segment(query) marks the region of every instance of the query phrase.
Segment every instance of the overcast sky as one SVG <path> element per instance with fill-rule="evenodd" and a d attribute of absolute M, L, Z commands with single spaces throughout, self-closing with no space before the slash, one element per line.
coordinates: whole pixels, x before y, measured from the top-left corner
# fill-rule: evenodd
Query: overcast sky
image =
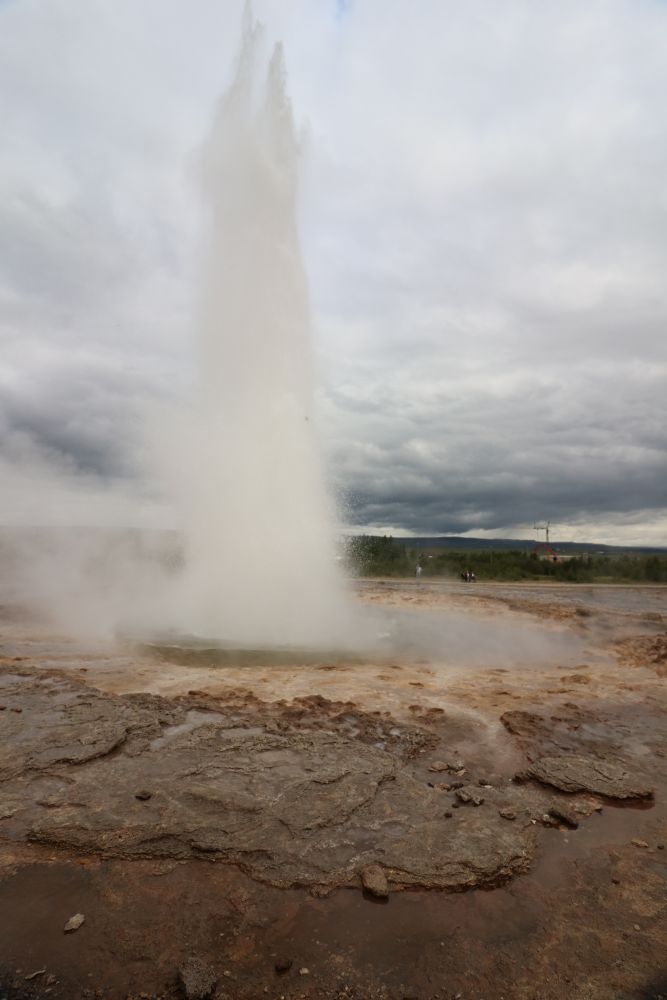
<path fill-rule="evenodd" d="M 350 525 L 394 533 L 534 535 L 533 522 L 550 519 L 554 538 L 667 545 L 667 57 L 667 2 L 652 0 L 255 0 L 269 38 L 284 40 L 293 108 L 304 129 L 301 231 L 312 296 L 319 379 L 316 405 L 328 472 Z M 0 0 L 0 521 L 169 523 L 169 513 L 149 478 L 142 431 L 147 410 L 186 391 L 191 378 L 200 205 L 195 178 L 196 151 L 209 125 L 215 100 L 230 78 L 239 34 L 241 0 Z"/>

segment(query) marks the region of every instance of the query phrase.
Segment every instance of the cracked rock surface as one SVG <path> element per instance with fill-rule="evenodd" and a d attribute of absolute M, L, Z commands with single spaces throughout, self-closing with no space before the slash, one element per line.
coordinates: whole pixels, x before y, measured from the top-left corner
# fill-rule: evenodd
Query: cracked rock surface
<path fill-rule="evenodd" d="M 127 754 L 139 752 L 159 733 L 161 724 L 175 719 L 174 710 L 166 703 L 147 695 L 131 695 L 122 700 L 110 698 L 92 689 L 83 689 L 48 677 L 40 681 L 33 677 L 24 669 L 21 673 L 5 675 L 2 680 L 3 722 L 0 749 L 0 781 L 35 772 L 48 772 L 58 766 L 82 764 L 107 755 L 123 745 Z"/>
<path fill-rule="evenodd" d="M 525 750 L 529 761 L 529 766 L 517 774 L 517 780 L 523 781 L 531 779 L 567 793 L 585 792 L 611 799 L 652 799 L 654 794 L 654 786 L 638 768 L 636 764 L 623 759 L 621 742 L 611 742 L 587 733 L 586 714 L 573 704 L 567 711 L 548 719 L 538 714 L 524 711 L 505 712 L 500 718 L 503 724 Z"/>
<path fill-rule="evenodd" d="M 427 657 L 416 651 L 368 659 L 327 656 L 288 662 L 212 651 L 148 653 L 127 641 L 93 643 L 53 632 L 49 622 L 0 607 L 0 996 L 36 1000 L 214 997 L 227 1000 L 315 1000 L 441 1000 L 458 996 L 491 1000 L 648 1000 L 665 994 L 663 955 L 667 931 L 667 742 L 665 686 L 655 661 L 664 631 L 666 590 L 458 586 L 457 584 L 363 583 L 398 612 L 407 636 L 438 638 Z M 620 781 L 632 791 L 655 788 L 654 797 L 629 809 L 608 794 Z M 447 606 L 458 622 L 464 610 L 471 643 L 456 652 L 456 633 L 447 631 Z M 518 637 L 534 634 L 540 622 L 536 662 L 528 662 Z M 506 625 L 495 645 L 476 639 L 487 637 L 496 618 Z M 497 892 L 418 891 L 432 888 L 496 887 Z M 444 614 L 432 637 L 429 622 L 434 602 Z M 86 917 L 78 932 L 63 932 L 76 913 Z"/>
<path fill-rule="evenodd" d="M 647 799 L 653 797 L 653 788 L 633 774 L 622 763 L 574 754 L 563 754 L 558 756 L 544 756 L 533 762 L 524 775 L 566 792 L 574 793 L 584 791 L 614 799 Z"/>
<path fill-rule="evenodd" d="M 277 886 L 342 884 L 351 880 L 368 864 L 379 861 L 392 885 L 458 889 L 498 883 L 529 867 L 534 835 L 529 824 L 504 823 L 492 803 L 452 818 L 445 817 L 443 796 L 406 771 L 401 756 L 331 731 L 280 726 L 251 714 L 196 711 L 155 696 L 102 694 L 59 676 L 33 676 L 26 667 L 19 676 L 5 676 L 2 687 L 3 719 L 10 725 L 2 756 L 3 834 L 109 857 L 214 858 L 235 864 L 257 879 Z"/>

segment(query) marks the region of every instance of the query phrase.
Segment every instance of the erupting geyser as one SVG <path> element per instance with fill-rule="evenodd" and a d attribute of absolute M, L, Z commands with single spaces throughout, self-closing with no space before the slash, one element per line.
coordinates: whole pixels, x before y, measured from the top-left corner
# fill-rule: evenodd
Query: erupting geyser
<path fill-rule="evenodd" d="M 198 394 L 187 439 L 187 457 L 181 470 L 186 522 L 185 600 L 188 626 L 200 634 L 233 641 L 273 644 L 338 644 L 347 630 L 347 606 L 342 579 L 336 564 L 332 519 L 311 419 L 313 385 L 311 331 L 307 285 L 297 232 L 298 145 L 290 103 L 286 93 L 282 47 L 276 45 L 266 71 L 261 59 L 261 32 L 246 8 L 241 50 L 233 82 L 221 99 L 203 153 L 203 181 L 208 223 L 200 317 L 200 374 Z"/>

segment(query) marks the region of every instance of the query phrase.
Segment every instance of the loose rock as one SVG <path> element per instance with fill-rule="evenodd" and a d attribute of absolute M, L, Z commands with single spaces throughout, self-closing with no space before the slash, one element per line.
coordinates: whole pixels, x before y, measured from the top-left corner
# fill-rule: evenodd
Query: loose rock
<path fill-rule="evenodd" d="M 364 890 L 377 898 L 388 898 L 389 894 L 389 889 L 387 880 L 383 870 L 378 864 L 373 864 L 365 867 L 361 873 L 361 879 Z"/>
<path fill-rule="evenodd" d="M 558 821 L 573 829 L 577 829 L 579 825 L 579 822 L 574 812 L 561 805 L 554 805 L 549 810 L 549 814 Z"/>
<path fill-rule="evenodd" d="M 429 770 L 433 772 L 444 772 L 442 771 L 461 772 L 464 768 L 464 763 L 461 761 L 448 762 L 440 761 L 436 761 L 430 765 Z"/>
<path fill-rule="evenodd" d="M 505 819 L 512 821 L 516 819 L 516 812 L 509 807 L 503 807 L 498 810 L 500 816 Z"/>
<path fill-rule="evenodd" d="M 648 843 L 638 838 L 634 838 L 630 841 L 633 845 L 639 848 L 647 848 L 649 847 Z"/>
<path fill-rule="evenodd" d="M 470 788 L 461 788 L 454 791 L 459 801 L 465 804 L 471 804 L 474 806 L 481 806 L 484 802 L 484 797 L 478 794 Z"/>
<path fill-rule="evenodd" d="M 135 798 L 141 801 L 145 801 L 149 800 L 152 796 L 152 792 L 146 790 L 141 790 L 135 794 Z"/>
<path fill-rule="evenodd" d="M 574 812 L 579 815 L 586 817 L 590 816 L 595 812 L 599 813 L 603 811 L 603 807 L 600 803 L 593 801 L 580 801 L 574 803 Z"/>
<path fill-rule="evenodd" d="M 25 981 L 29 981 L 34 979 L 39 976 L 45 974 L 47 968 L 43 968 L 35 971 L 25 976 L 24 979 Z"/>
<path fill-rule="evenodd" d="M 317 885 L 317 884 L 310 887 L 310 895 L 316 898 L 326 898 L 332 894 L 333 890 L 332 886 L 324 885 Z"/>
<path fill-rule="evenodd" d="M 209 1000 L 217 984 L 217 975 L 211 967 L 198 958 L 194 957 L 187 960 L 179 970 L 179 980 L 184 994 L 187 1000 Z"/>
<path fill-rule="evenodd" d="M 291 968 L 293 964 L 293 960 L 289 958 L 281 958 L 276 961 L 274 966 L 277 973 L 283 973 L 287 972 Z"/>
<path fill-rule="evenodd" d="M 543 813 L 539 818 L 539 822 L 543 825 L 547 827 L 554 827 L 558 825 L 558 820 L 553 816 L 548 813 Z"/>
<path fill-rule="evenodd" d="M 77 913 L 68 920 L 64 927 L 64 932 L 67 933 L 75 931 L 81 927 L 85 920 L 85 916 L 81 913 Z"/>

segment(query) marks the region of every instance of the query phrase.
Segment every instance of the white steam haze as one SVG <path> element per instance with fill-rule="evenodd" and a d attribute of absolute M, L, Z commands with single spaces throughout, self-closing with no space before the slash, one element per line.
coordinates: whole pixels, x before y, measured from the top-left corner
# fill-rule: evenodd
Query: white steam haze
<path fill-rule="evenodd" d="M 293 104 L 309 131 L 297 200 L 299 232 L 312 300 L 315 401 L 302 433 L 319 432 L 327 481 L 345 498 L 344 528 L 400 533 L 534 536 L 533 522 L 551 520 L 553 539 L 660 545 L 667 539 L 667 282 L 667 122 L 665 117 L 667 6 L 662 0 L 420 0 L 255 0 L 268 40 L 283 39 Z M 201 305 L 202 143 L 210 128 L 213 109 L 236 68 L 242 0 L 0 0 L 0 525 L 177 529 L 196 513 L 186 490 L 205 440 L 193 445 L 182 410 L 198 393 L 197 331 L 205 326 Z M 90 535 L 75 532 L 59 542 L 70 561 L 35 574 L 34 586 L 91 595 Z M 113 575 L 126 583 L 105 592 L 140 609 L 158 589 L 124 557 Z M 230 526 L 230 572 L 254 559 L 251 541 Z M 274 461 L 261 486 L 280 503 L 281 479 Z M 161 461 L 156 471 L 146 424 L 157 425 Z M 269 345 L 256 360 L 258 378 L 272 362 Z M 211 486 L 222 471 L 201 459 Z M 252 106 L 261 110 L 264 62 Z M 166 487 L 164 451 L 175 457 Z M 255 309 L 270 308 L 257 287 Z M 90 618 L 104 617 L 101 600 Z"/>
<path fill-rule="evenodd" d="M 262 33 L 247 6 L 244 16 L 242 48 L 233 83 L 221 100 L 203 154 L 202 173 L 211 222 L 204 267 L 197 400 L 182 437 L 183 451 L 172 443 L 166 454 L 172 462 L 177 457 L 174 480 L 180 483 L 186 565 L 175 616 L 196 633 L 230 639 L 274 643 L 337 642 L 345 623 L 342 580 L 337 569 L 333 530 L 312 423 L 313 370 L 308 292 L 297 232 L 298 147 L 286 83 L 282 47 L 275 46 L 267 68 L 262 61 Z"/>
<path fill-rule="evenodd" d="M 265 58 L 264 33 L 247 3 L 243 17 L 241 45 L 232 82 L 218 103 L 211 131 L 198 158 L 206 230 L 200 264 L 195 377 L 188 401 L 160 406 L 149 422 L 144 458 L 175 509 L 178 535 L 40 530 L 8 537 L 5 557 L 20 585 L 17 593 L 75 631 L 106 632 L 116 629 L 203 637 L 237 643 L 341 645 L 352 624 L 352 610 L 345 593 L 334 542 L 334 523 L 312 421 L 314 383 L 310 307 L 296 221 L 300 153 L 286 82 L 282 45 Z"/>

